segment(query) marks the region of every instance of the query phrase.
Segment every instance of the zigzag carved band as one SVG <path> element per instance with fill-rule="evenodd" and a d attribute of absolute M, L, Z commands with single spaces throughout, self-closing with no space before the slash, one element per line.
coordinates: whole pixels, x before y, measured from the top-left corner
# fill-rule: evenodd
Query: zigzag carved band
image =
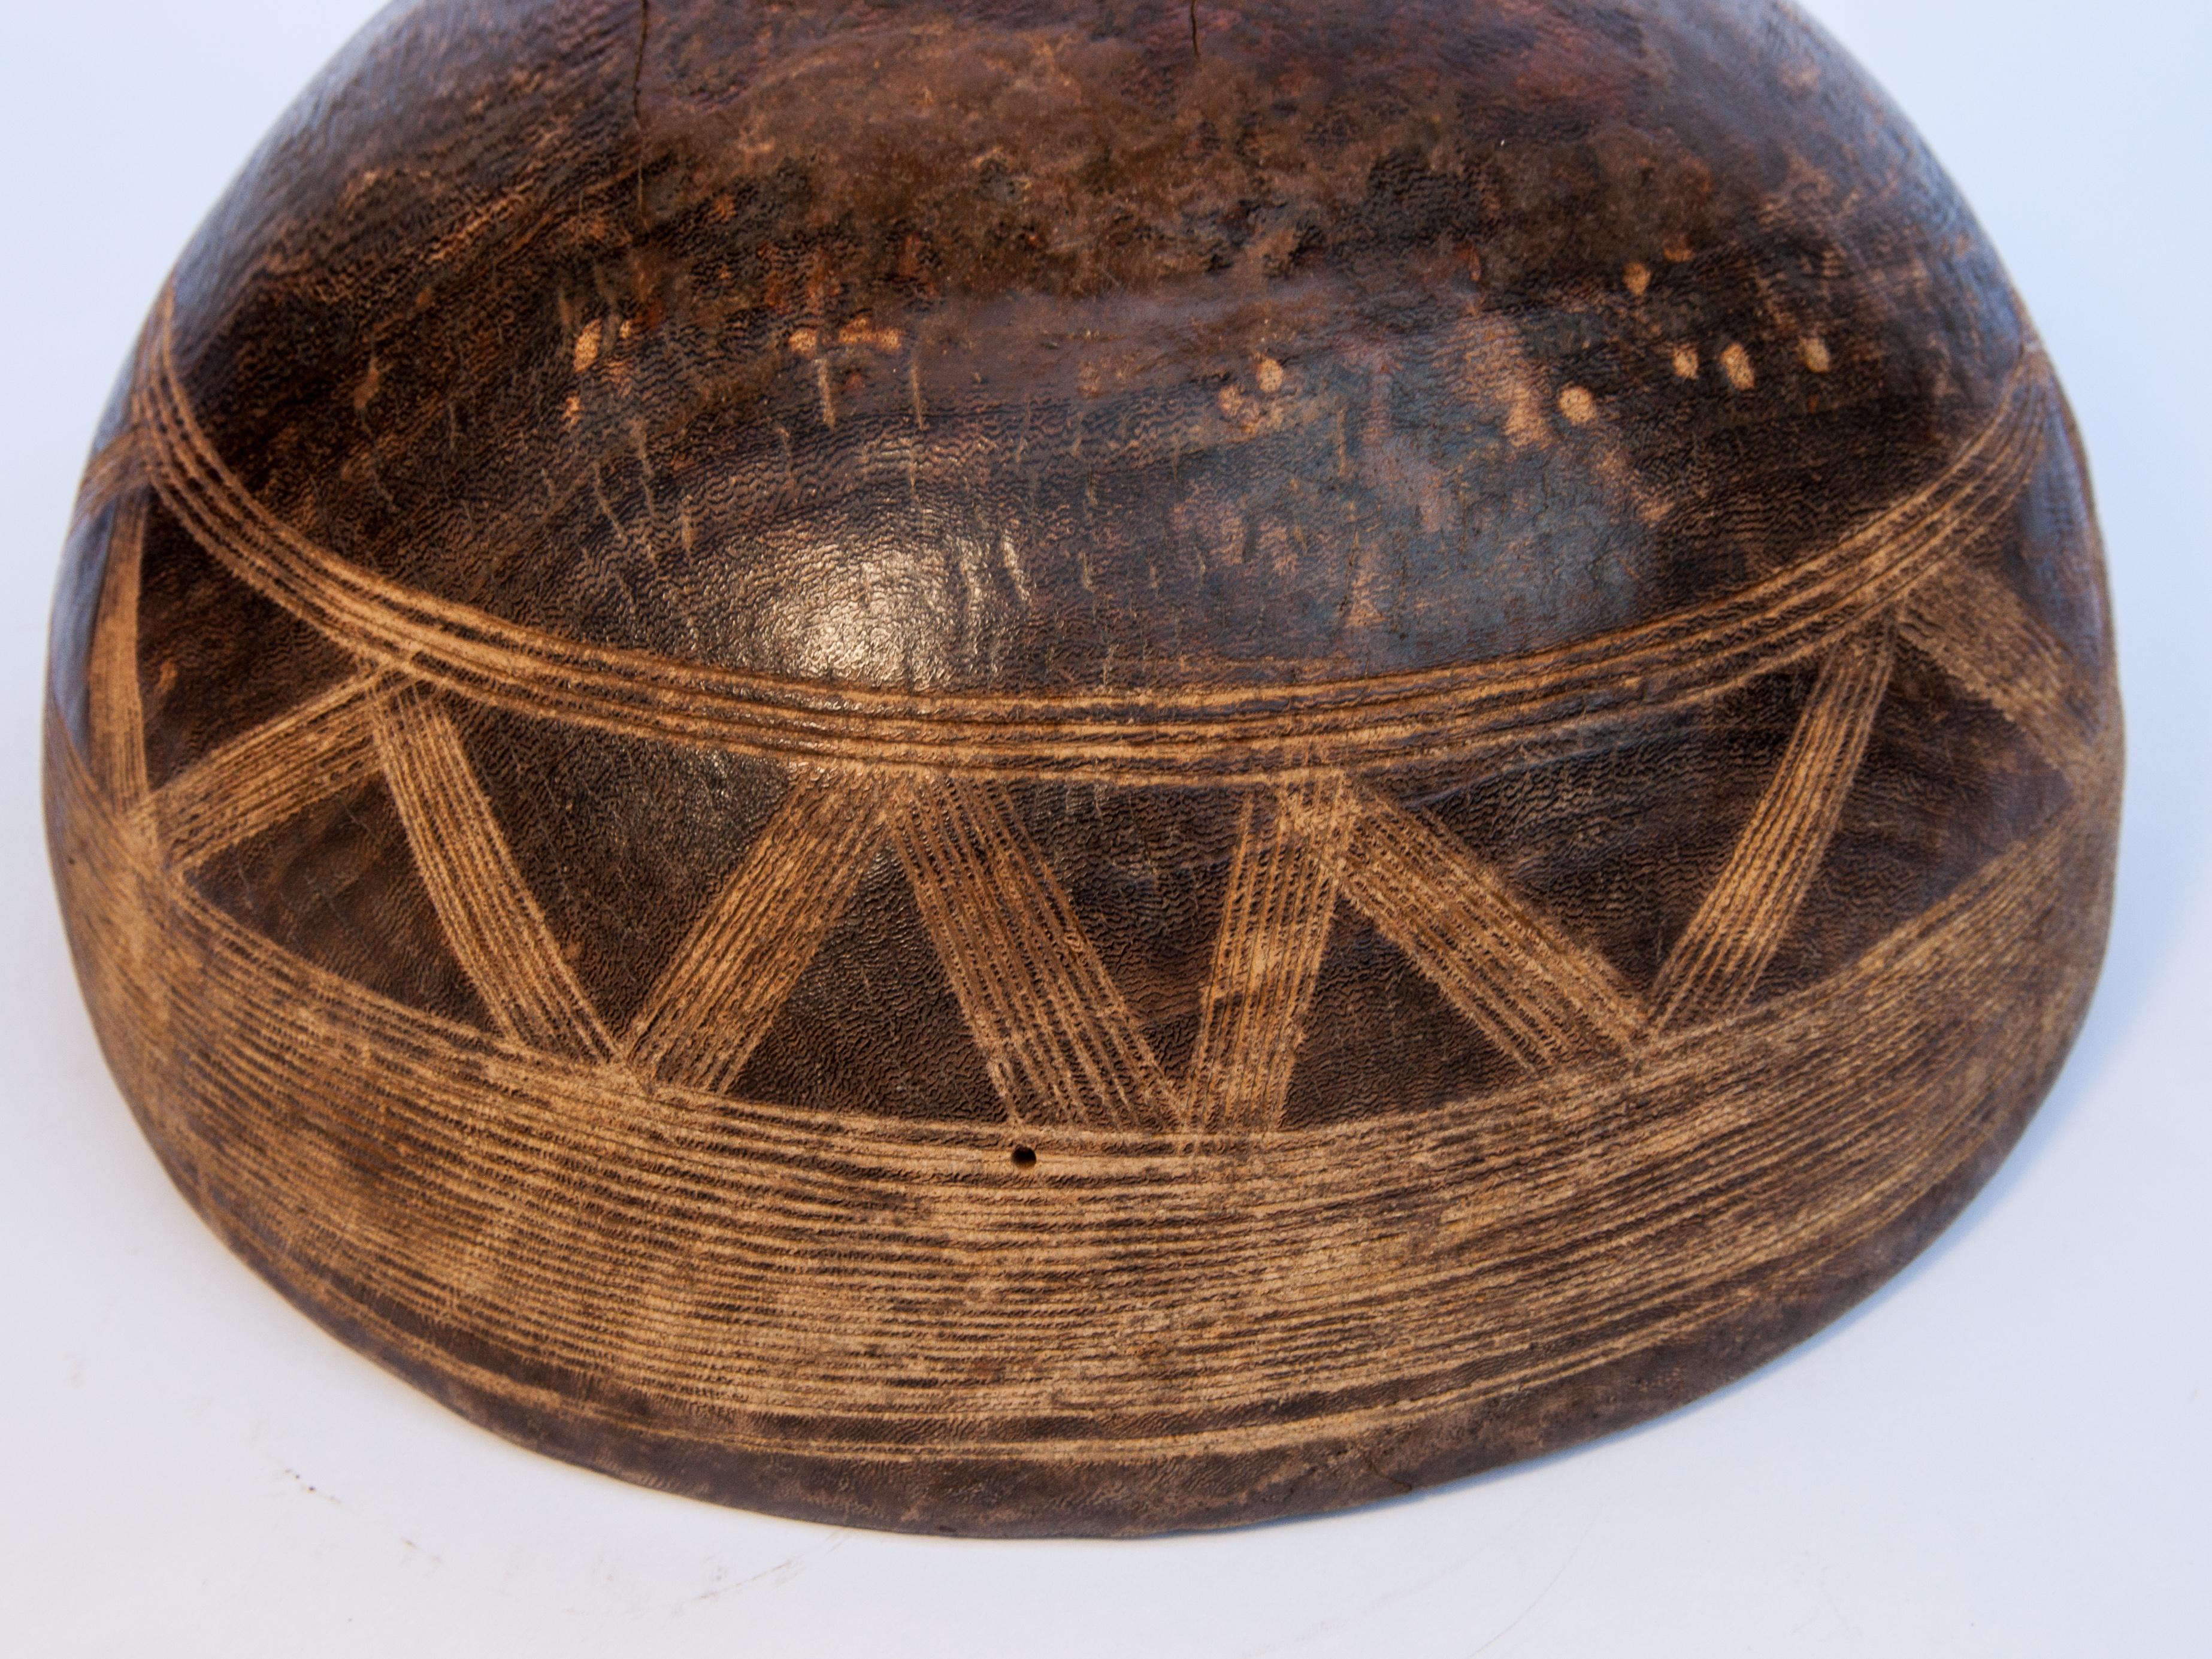
<path fill-rule="evenodd" d="M 2003 529 L 2005 511 L 2032 476 L 2051 417 L 2048 370 L 2039 351 L 2022 357 L 1987 425 L 1938 476 L 1830 547 L 1771 577 L 1709 604 L 1575 644 L 1451 669 L 1341 681 L 1245 688 L 1152 690 L 1073 695 L 923 694 L 831 686 L 684 662 L 647 652 L 581 643 L 410 588 L 347 562 L 277 519 L 232 473 L 200 426 L 177 373 L 165 295 L 143 346 L 134 406 L 147 473 L 168 508 L 233 574 L 361 658 L 486 703 L 623 733 L 770 757 L 928 770 L 1055 775 L 1126 783 L 1293 777 L 1567 741 L 1589 728 L 1702 702 L 1822 648 L 1893 608 L 1920 582 Z"/>
<path fill-rule="evenodd" d="M 1846 1273 L 2000 1154 L 2069 1038 L 2093 975 L 2103 910 L 2076 890 L 2081 871 L 2104 867 L 2118 757 L 2108 732 L 2092 772 L 2050 823 L 1828 981 L 1714 1025 L 1651 1036 L 1634 1066 L 1577 1065 L 1437 1112 L 1234 1139 L 1238 1156 L 1211 1158 L 1152 1133 L 1036 1129 L 1037 1172 L 1014 1170 L 994 1128 L 838 1118 L 646 1082 L 616 1067 L 538 1052 L 404 1007 L 275 947 L 201 899 L 99 786 L 56 719 L 48 731 L 52 814 L 78 957 L 100 1030 L 138 1034 L 110 1051 L 150 1137 L 214 1226 L 318 1316 L 476 1414 L 582 1446 L 611 1430 L 666 1452 L 637 1466 L 679 1486 L 756 1456 L 842 1464 L 969 1457 L 1021 1468 L 1146 1463 L 1199 1481 L 1204 1455 L 1262 1457 L 1352 1432 L 1476 1422 L 1565 1377 L 1658 1352 Z"/>

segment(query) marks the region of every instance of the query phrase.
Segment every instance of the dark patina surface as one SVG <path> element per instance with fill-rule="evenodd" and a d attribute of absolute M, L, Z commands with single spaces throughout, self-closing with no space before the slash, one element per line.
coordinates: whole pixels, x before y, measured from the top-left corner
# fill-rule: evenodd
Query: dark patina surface
<path fill-rule="evenodd" d="M 960 1531 L 1146 1530 L 1334 1506 L 1545 1449 L 1680 1402 L 1750 1367 L 1864 1295 L 1957 1209 L 2015 1137 L 2069 1042 L 2100 952 L 2119 744 L 2096 532 L 2063 408 L 1996 258 L 1924 149 L 1866 78 L 1790 11 L 1753 0 L 1326 3 L 440 3 L 388 13 L 301 98 L 187 249 L 101 435 L 56 609 L 50 775 L 57 862 L 90 997 L 119 1077 L 183 1188 L 242 1253 L 331 1328 L 504 1433 L 630 1477 L 790 1512 Z M 240 1061 L 255 977 L 305 1014 L 285 1060 Z M 821 922 L 803 953 L 743 933 L 775 904 Z M 191 1001 L 239 961 L 235 1010 Z"/>

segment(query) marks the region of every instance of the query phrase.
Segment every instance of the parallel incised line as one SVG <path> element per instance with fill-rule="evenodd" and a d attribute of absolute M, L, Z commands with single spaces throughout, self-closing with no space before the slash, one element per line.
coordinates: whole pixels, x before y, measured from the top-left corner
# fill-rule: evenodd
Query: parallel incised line
<path fill-rule="evenodd" d="M 136 428 L 127 426 L 88 460 L 72 513 L 72 526 L 90 519 L 143 480 L 140 462 L 140 446 Z"/>
<path fill-rule="evenodd" d="M 838 919 L 883 842 L 883 814 L 878 789 L 866 776 L 804 767 L 795 772 L 787 797 L 655 986 L 630 1028 L 629 1058 L 638 1069 L 690 1087 L 718 1092 L 731 1086 Z"/>
<path fill-rule="evenodd" d="M 1079 926 L 1067 896 L 1017 815 L 1003 785 L 951 778 L 899 787 L 887 817 L 920 910 L 994 1084 L 1012 1115 L 1018 1120 L 1166 1130 L 1180 1126 L 1181 1095 L 1160 1066 L 1132 1012 Z"/>
<path fill-rule="evenodd" d="M 283 823 L 321 801 L 370 781 L 378 771 L 374 726 L 379 708 L 404 684 L 393 675 L 379 671 L 353 677 L 300 707 L 223 744 L 166 783 L 149 804 L 173 864 L 186 869 Z"/>
<path fill-rule="evenodd" d="M 543 912 L 527 886 L 471 767 L 457 727 L 428 692 L 417 689 L 371 702 L 375 750 L 424 881 L 449 942 L 500 1030 L 512 1037 L 550 1051 L 594 1059 L 612 1058 L 615 1048 L 555 939 Z"/>
<path fill-rule="evenodd" d="M 1776 771 L 1713 885 L 1663 963 L 1652 993 L 1659 1024 L 1670 1026 L 1724 1018 L 1746 1006 L 1798 910 L 1828 849 L 1888 684 L 1893 658 L 1891 629 L 1883 625 L 1837 647 L 1824 662 L 1814 689 Z"/>
<path fill-rule="evenodd" d="M 1281 1119 L 1338 898 L 1338 868 L 1351 818 L 1349 786 L 1340 778 L 1290 787 L 1291 808 L 1251 794 L 1244 800 L 1210 976 L 1201 994 L 1201 1018 L 1189 1073 L 1189 1121 L 1200 1131 L 1253 1131 L 1275 1127 Z"/>
<path fill-rule="evenodd" d="M 2058 641 L 1999 576 L 1957 562 L 1915 590 L 1900 611 L 1898 625 L 1904 637 L 1930 657 L 1966 692 L 1999 711 L 2025 732 L 2053 766 L 2069 778 L 2080 778 L 2088 767 L 2093 742 L 2069 695 L 2081 680 Z"/>
<path fill-rule="evenodd" d="M 469 697 L 539 717 L 739 752 L 939 772 L 1080 776 L 1123 783 L 1322 773 L 1567 741 L 1615 719 L 1694 705 L 1806 656 L 1893 610 L 1921 581 L 1994 536 L 2037 462 L 2049 423 L 2048 371 L 2036 351 L 2022 356 L 1987 423 L 1938 476 L 1826 548 L 1748 587 L 1643 625 L 1480 664 L 1339 682 L 1069 694 L 936 693 L 826 685 L 565 638 L 392 581 L 318 544 L 266 508 L 225 464 L 196 418 L 176 368 L 165 298 L 156 313 L 134 398 L 148 474 L 170 510 L 234 576 L 357 654 Z"/>
<path fill-rule="evenodd" d="M 1497 872 L 1432 817 L 1405 809 L 1369 784 L 1351 788 L 1349 824 L 1339 833 L 1303 806 L 1293 809 L 1310 837 L 1323 846 L 1334 842 L 1342 892 L 1437 986 L 1450 1003 L 1522 1067 L 1533 1070 L 1598 1047 L 1625 1048 L 1644 1025 L 1644 1012 L 1633 991 L 1603 957 L 1574 941 L 1510 889 Z"/>
<path fill-rule="evenodd" d="M 1532 1081 L 1470 1109 L 1350 1123 L 1273 1139 L 1253 1150 L 1249 1176 L 1154 1146 L 1101 1146 L 1060 1155 L 1048 1194 L 1009 1167 L 992 1132 L 961 1126 L 823 1122 L 798 1109 L 629 1088 L 616 1070 L 510 1054 L 279 951 L 173 878 L 161 885 L 159 970 L 112 982 L 106 1018 L 173 1010 L 179 1085 L 145 1095 L 161 1144 L 215 1217 L 258 1218 L 232 1236 L 338 1320 L 374 1322 L 386 1352 L 542 1411 L 550 1375 L 583 1418 L 790 1455 L 795 1444 L 868 1461 L 930 1446 L 1004 1447 L 1042 1459 L 1187 1455 L 1194 1433 L 1213 1451 L 1358 1435 L 1449 1399 L 1477 1411 L 1543 1381 L 1666 1346 L 1802 1279 L 1807 1262 L 1852 1261 L 2016 1130 L 2021 1095 L 2045 1073 L 2086 992 L 2083 946 L 2102 933 L 2066 896 L 2103 841 L 2106 800 L 2078 802 L 1826 984 L 1784 998 L 1772 1019 L 1659 1038 L 1638 1069 Z M 131 848 L 65 748 L 61 819 L 105 938 L 132 926 Z M 1922 1012 L 1960 995 L 2010 1013 L 2016 1046 Z M 511 1227 L 497 1273 L 478 1272 L 479 1240 Z M 1004 1366 L 1012 1323 L 1051 1335 Z M 1046 1413 L 1090 1425 L 1041 1443 L 1034 1425 Z M 1189 1306 L 1206 1316 L 1163 1323 L 1159 1310 Z"/>
<path fill-rule="evenodd" d="M 89 741 L 94 774 L 112 800 L 132 805 L 144 800 L 149 782 L 144 751 L 143 710 L 138 672 L 138 618 L 143 550 L 149 512 L 149 498 L 141 491 L 125 501 L 112 521 L 88 668 Z"/>

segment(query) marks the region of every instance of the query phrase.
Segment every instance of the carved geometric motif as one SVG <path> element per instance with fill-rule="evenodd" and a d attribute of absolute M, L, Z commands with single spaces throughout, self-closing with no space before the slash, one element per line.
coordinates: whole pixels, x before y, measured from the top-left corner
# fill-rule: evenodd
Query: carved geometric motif
<path fill-rule="evenodd" d="M 339 792 L 380 776 L 390 791 L 442 931 L 501 1036 L 530 1049 L 627 1071 L 637 1084 L 727 1092 L 876 860 L 896 858 L 1009 1119 L 1166 1135 L 1255 1133 L 1279 1126 L 1334 919 L 1348 906 L 1407 957 L 1455 1012 L 1527 1073 L 1742 1013 L 1814 882 L 1859 768 L 1902 640 L 2013 723 L 2070 780 L 2090 765 L 2091 743 L 2066 700 L 2074 672 L 2057 641 L 1976 556 L 2037 463 L 2049 419 L 2048 374 L 2039 356 L 2025 359 L 1986 427 L 1937 477 L 1826 550 L 1723 600 L 1596 641 L 1446 672 L 1251 696 L 963 699 L 822 691 L 562 640 L 402 587 L 345 563 L 272 517 L 238 481 L 198 428 L 171 358 L 165 299 L 143 350 L 131 427 L 93 474 L 118 507 L 94 653 L 94 770 L 175 878 Z M 1695 705 L 1770 672 L 1817 664 L 1812 695 L 1735 847 L 1644 993 L 1430 814 L 1400 804 L 1391 766 L 1565 744 L 1625 714 Z M 702 744 L 779 761 L 789 788 L 623 1029 L 611 1030 L 562 955 L 471 765 L 455 715 L 471 701 L 646 739 Z M 1243 792 L 1194 1052 L 1175 1073 L 1162 1062 L 1012 801 L 1009 786 L 1035 776 Z M 175 516 L 226 570 L 353 653 L 356 674 L 149 788 L 135 696 L 137 556 L 150 497 Z"/>

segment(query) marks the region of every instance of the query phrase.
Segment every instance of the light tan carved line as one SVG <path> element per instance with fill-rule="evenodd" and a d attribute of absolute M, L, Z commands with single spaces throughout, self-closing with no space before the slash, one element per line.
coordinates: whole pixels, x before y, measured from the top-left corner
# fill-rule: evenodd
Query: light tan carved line
<path fill-rule="evenodd" d="M 143 719 L 138 665 L 139 611 L 143 550 L 150 503 L 143 491 L 125 500 L 112 520 L 88 666 L 88 733 L 94 773 L 109 798 L 127 809 L 143 801 L 149 790 L 143 739 Z"/>
<path fill-rule="evenodd" d="M 2081 681 L 2063 647 L 1998 575 L 1972 567 L 1958 563 L 1937 574 L 1910 596 L 1899 612 L 1899 627 L 1905 638 L 1933 659 L 1954 682 L 2021 729 L 2051 763 L 2070 780 L 2087 771 L 2094 744 L 2068 693 Z"/>
<path fill-rule="evenodd" d="M 615 1048 L 556 943 L 538 903 L 531 894 L 470 765 L 457 727 L 428 693 L 416 688 L 370 704 L 375 750 L 422 875 L 450 945 L 501 1032 L 536 1047 L 586 1058 L 611 1059 Z"/>
<path fill-rule="evenodd" d="M 732 1085 L 779 1010 L 839 918 L 883 842 L 883 817 L 878 789 L 860 775 L 804 769 L 794 776 L 787 795 L 647 999 L 630 1029 L 629 1055 L 638 1069 L 690 1087 L 719 1092 Z"/>
<path fill-rule="evenodd" d="M 1201 995 L 1200 1024 L 1190 1066 L 1188 1095 L 1191 1127 L 1202 1132 L 1267 1129 L 1279 1124 L 1338 898 L 1337 867 L 1350 819 L 1348 787 L 1341 777 L 1290 787 L 1305 833 L 1294 827 L 1292 811 L 1249 795 L 1243 803 L 1212 969 Z"/>
<path fill-rule="evenodd" d="M 1533 1070 L 1600 1047 L 1626 1048 L 1645 1025 L 1644 1012 L 1633 991 L 1603 957 L 1575 942 L 1510 888 L 1488 865 L 1429 814 L 1407 811 L 1368 784 L 1352 791 L 1352 815 L 1334 852 L 1343 894 L 1442 991 L 1448 1000 L 1523 1068 Z M 1318 839 L 1324 828 L 1302 813 L 1303 826 Z"/>
<path fill-rule="evenodd" d="M 912 1178 L 871 1183 L 877 1168 L 974 1169 L 967 1139 L 867 1128 L 848 1149 L 799 1114 L 640 1096 L 634 1114 L 577 1113 L 605 1088 L 604 1076 L 544 1060 L 524 1086 L 487 1090 L 483 1052 L 463 1034 L 275 952 L 178 886 L 161 933 L 190 964 L 163 981 L 183 989 L 211 1064 L 188 1099 L 164 1091 L 146 1097 L 166 1146 L 228 1213 L 281 1214 L 340 1271 L 329 1292 L 349 1316 L 382 1307 L 450 1324 L 459 1308 L 471 1338 L 716 1407 L 718 1424 L 775 1409 L 819 1415 L 831 1395 L 904 1434 L 880 1390 L 881 1334 L 894 1323 L 941 1385 L 928 1403 L 971 1449 L 1036 1402 L 976 1372 L 996 1302 L 963 1291 L 1028 1255 L 1009 1218 L 1030 1212 L 985 1182 L 943 1182 L 922 1209 L 855 1247 L 897 1244 L 933 1276 L 920 1283 L 806 1270 L 806 1295 L 786 1293 L 793 1251 L 764 1256 L 728 1227 L 732 1191 L 744 1190 L 748 1212 L 817 1231 L 823 1222 L 792 1185 L 834 1146 L 837 1189 L 862 1185 L 895 1209 L 921 1189 Z M 1329 1237 L 1306 1258 L 1338 1272 L 1233 1335 L 1235 1363 L 1211 1368 L 1259 1407 L 1235 1423 L 1208 1419 L 1206 1444 L 1247 1443 L 1382 1416 L 1371 1407 L 1286 1422 L 1272 1407 L 1316 1371 L 1315 1357 L 1280 1339 L 1289 1320 L 1345 1330 L 1340 1262 L 1374 1253 L 1364 1221 L 1438 1197 L 1419 1221 L 1452 1237 L 1448 1248 L 1394 1255 L 1376 1307 L 1403 1332 L 1443 1331 L 1452 1339 L 1414 1357 L 1355 1329 L 1320 1358 L 1341 1381 L 1347 1358 L 1384 1355 L 1402 1385 L 1462 1360 L 1480 1343 L 1497 1362 L 1446 1391 L 1454 1399 L 1497 1394 L 1530 1381 L 1528 1329 L 1597 1334 L 1557 1360 L 1570 1370 L 1665 1338 L 1690 1305 L 1724 1310 L 1750 1267 L 1845 1247 L 1973 1156 L 1996 1126 L 1974 1103 L 1983 1067 L 1952 1043 L 1945 1064 L 1971 1064 L 1975 1085 L 1942 1092 L 1943 1111 L 1899 1110 L 1891 1079 L 1951 1039 L 1898 1013 L 1959 974 L 1998 981 L 2049 958 L 2053 884 L 2087 855 L 2079 813 L 2009 854 L 1832 983 L 1737 1030 L 1719 1055 L 1704 1034 L 1662 1043 L 1626 1096 L 1584 1077 L 1516 1091 L 1434 1129 L 1393 1125 L 1291 1138 L 1267 1172 Z M 1281 1257 L 1279 1211 L 1261 1225 L 1179 1159 L 1163 1184 L 1131 1183 L 1125 1156 L 1070 1162 L 1085 1199 L 1068 1217 L 1123 1252 L 1135 1234 L 1176 1245 L 1062 1296 L 1067 1312 L 1024 1307 L 1029 1328 L 1065 1336 L 1061 1377 L 1089 1384 L 1146 1310 L 1263 1266 L 1272 1287 L 1303 1265 Z M 1606 1155 L 1605 1182 L 1656 1226 L 1674 1215 L 1729 1230 L 1724 1242 L 1652 1254 L 1693 1273 L 1662 1297 L 1635 1285 L 1626 1323 L 1602 1252 L 1557 1249 L 1562 1228 L 1586 1237 L 1591 1212 L 1581 1179 L 1563 1188 L 1549 1152 L 1504 1180 L 1487 1154 L 1467 1170 L 1469 1139 L 1494 1145 L 1502 1109 L 1515 1147 L 1552 1133 Z M 403 1232 L 364 1210 L 358 1226 L 325 1227 L 328 1178 L 390 1154 L 395 1129 L 429 1153 L 399 1167 L 414 1183 Z M 467 1236 L 481 1205 L 515 1206 L 535 1246 L 478 1294 L 455 1297 L 445 1237 Z M 331 1033 L 365 1030 L 395 1039 L 388 1097 L 330 1096 Z M 725 1310 L 739 1304 L 797 1322 L 804 1365 L 739 1366 Z M 633 1281 L 660 1322 L 647 1329 L 591 1328 L 576 1348 L 580 1249 L 597 1285 Z M 1789 1180 L 1838 1148 L 1876 1177 L 1809 1206 L 1787 1203 Z M 1080 1443 L 1114 1454 L 1188 1449 L 1154 1413 Z M 1801 1060 L 1847 1029 L 1876 1042 L 1840 1079 Z M 1745 1091 L 1790 1103 L 1747 1150 L 1737 1107 Z M 120 845 L 94 849 L 95 908 L 115 902 Z M 650 1218 L 609 1255 L 603 1218 L 614 1206 Z M 550 1403 L 538 1385 L 483 1371 L 484 1385 Z M 99 842 L 106 820 L 95 811 L 67 821 Z M 1681 1170 L 1696 1189 L 1652 1182 L 1654 1169 Z M 1772 1094 L 1793 1066 L 1810 1095 Z M 823 1334 L 857 1328 L 878 1340 L 841 1346 Z M 1017 1447 L 1041 1457 L 1073 1455 L 1058 1443 Z M 1080 1403 L 1103 1416 L 1128 1395 Z M 86 787 L 64 755 L 64 787 Z M 503 1080 L 530 1055 L 498 1061 Z"/>
<path fill-rule="evenodd" d="M 575 642 L 402 586 L 347 562 L 275 518 L 225 466 L 188 408 L 165 322 L 147 354 L 137 401 L 149 476 L 173 511 L 233 574 L 355 652 L 483 702 L 614 731 L 753 753 L 965 772 L 1046 772 L 1127 781 L 1335 770 L 1528 743 L 1707 700 L 1826 644 L 1893 607 L 1917 581 L 2002 529 L 2002 509 L 2027 480 L 2048 426 L 2047 376 L 2039 354 L 2023 357 L 1989 423 L 1935 479 L 1826 549 L 1737 593 L 1655 622 L 1564 647 L 1460 668 L 1323 684 L 1012 697 L 982 693 L 918 694 L 824 686 Z"/>
<path fill-rule="evenodd" d="M 1066 895 L 996 781 L 956 779 L 916 781 L 897 790 L 886 816 L 921 913 L 997 1089 L 1015 1119 L 1165 1131 L 1180 1125 L 1180 1095 L 1152 1051 L 1132 1012 L 1079 926 Z"/>
<path fill-rule="evenodd" d="M 217 748 L 161 787 L 147 805 L 173 865 L 186 869 L 284 823 L 319 802 L 369 781 L 377 772 L 373 727 L 376 708 L 404 682 L 380 670 L 348 679 L 313 699 Z"/>
<path fill-rule="evenodd" d="M 71 527 L 88 520 L 142 480 L 138 439 L 135 428 L 127 426 L 88 459 L 72 513 Z"/>
<path fill-rule="evenodd" d="M 1826 659 L 1777 769 L 1740 836 L 1723 870 L 1663 963 L 1651 992 L 1658 1024 L 1671 1026 L 1729 1018 L 1743 1009 L 1800 908 L 1826 852 L 1857 772 L 1892 672 L 1892 631 L 1885 625 L 1837 647 Z"/>

